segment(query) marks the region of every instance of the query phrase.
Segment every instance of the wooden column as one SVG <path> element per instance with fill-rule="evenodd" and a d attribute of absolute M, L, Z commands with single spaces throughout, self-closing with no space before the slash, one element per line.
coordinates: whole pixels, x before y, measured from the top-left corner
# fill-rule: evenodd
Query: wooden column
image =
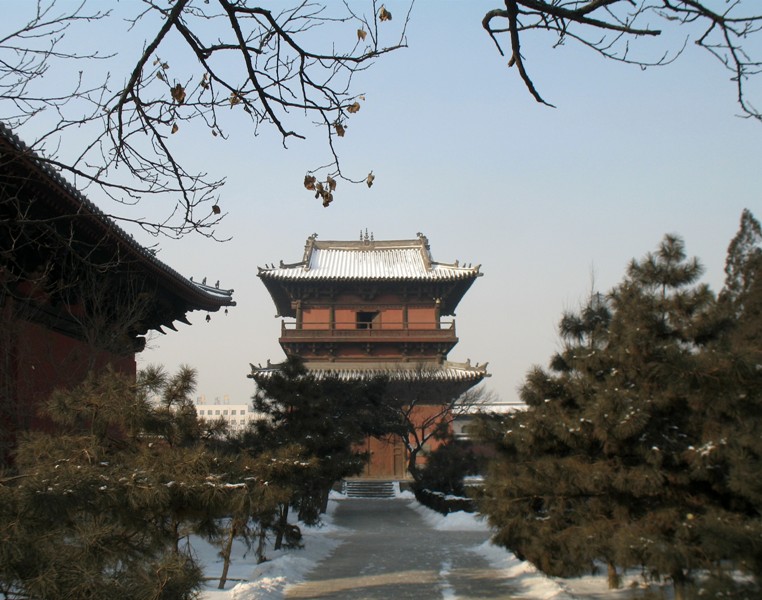
<path fill-rule="evenodd" d="M 300 330 L 302 327 L 303 314 L 302 313 L 302 301 L 298 299 L 295 303 L 296 313 L 296 328 Z"/>

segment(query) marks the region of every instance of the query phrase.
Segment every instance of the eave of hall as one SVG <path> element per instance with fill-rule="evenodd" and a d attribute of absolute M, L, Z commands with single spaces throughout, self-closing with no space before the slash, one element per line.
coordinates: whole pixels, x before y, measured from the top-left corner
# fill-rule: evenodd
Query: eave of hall
<path fill-rule="evenodd" d="M 308 238 L 302 261 L 289 264 L 282 262 L 258 267 L 258 275 L 272 296 L 279 316 L 294 318 L 296 314 L 295 303 L 308 301 L 318 303 L 323 300 L 329 301 L 343 293 L 358 292 L 366 301 L 393 291 L 402 298 L 428 300 L 435 298 L 440 301 L 442 315 L 453 315 L 458 304 L 476 278 L 482 276 L 479 265 L 435 262 L 432 258 L 428 240 L 421 232 L 416 239 L 376 241 L 367 234 L 358 241 L 318 241 L 316 233 Z"/>

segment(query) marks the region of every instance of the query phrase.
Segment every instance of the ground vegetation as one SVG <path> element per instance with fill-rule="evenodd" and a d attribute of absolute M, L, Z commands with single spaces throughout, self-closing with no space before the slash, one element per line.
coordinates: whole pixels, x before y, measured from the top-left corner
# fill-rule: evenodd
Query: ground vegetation
<path fill-rule="evenodd" d="M 420 480 L 417 484 L 418 488 L 453 496 L 467 497 L 467 493 L 465 481 L 468 476 L 476 476 L 481 473 L 486 459 L 477 452 L 470 440 L 462 440 L 449 436 L 441 445 L 427 456 L 425 467 L 422 471 Z"/>
<path fill-rule="evenodd" d="M 137 383 L 113 371 L 91 376 L 73 390 L 55 392 L 45 408 L 53 424 L 50 432 L 29 432 L 19 444 L 14 467 L 0 475 L 0 585 L 6 598 L 63 598 L 112 597 L 192 598 L 202 573 L 181 542 L 192 531 L 204 532 L 212 528 L 220 505 L 216 487 L 205 485 L 214 469 L 211 458 L 193 442 L 201 434 L 187 396 L 194 383 L 193 371 L 185 368 L 171 378 L 156 369 L 144 374 Z M 158 406 L 150 402 L 154 394 L 162 395 Z"/>
<path fill-rule="evenodd" d="M 0 595 L 9 599 L 46 598 L 195 598 L 203 576 L 190 546 L 190 536 L 201 536 L 218 545 L 224 563 L 220 585 L 225 587 L 233 539 L 243 539 L 263 562 L 266 537 L 277 528 L 278 508 L 294 494 L 294 483 L 316 468 L 316 461 L 297 448 L 283 444 L 257 452 L 243 451 L 231 442 L 224 422 L 198 420 L 192 398 L 195 388 L 195 372 L 186 366 L 170 377 L 162 369 L 151 367 L 139 373 L 137 380 L 109 370 L 93 373 L 74 389 L 55 391 L 45 409 L 51 424 L 46 431 L 27 432 L 18 445 L 14 463 L 0 474 Z"/>

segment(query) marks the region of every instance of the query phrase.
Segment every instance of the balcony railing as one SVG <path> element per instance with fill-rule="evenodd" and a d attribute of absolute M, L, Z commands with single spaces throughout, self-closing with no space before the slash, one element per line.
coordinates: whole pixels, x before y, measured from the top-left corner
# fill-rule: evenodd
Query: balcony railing
<path fill-rule="evenodd" d="M 295 322 L 288 322 L 282 321 L 281 338 L 288 340 L 297 340 L 312 339 L 331 340 L 384 339 L 392 339 L 421 338 L 443 340 L 456 339 L 455 322 L 434 324 L 410 323 L 405 328 L 402 323 L 396 324 L 386 324 L 382 327 L 372 323 L 308 323 L 299 328 Z"/>

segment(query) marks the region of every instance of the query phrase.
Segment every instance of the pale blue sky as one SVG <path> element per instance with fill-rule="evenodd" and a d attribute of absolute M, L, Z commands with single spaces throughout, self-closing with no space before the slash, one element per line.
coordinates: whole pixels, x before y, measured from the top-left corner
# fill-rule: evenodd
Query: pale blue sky
<path fill-rule="evenodd" d="M 411 238 L 419 231 L 428 235 L 435 260 L 481 263 L 484 274 L 461 302 L 456 319 L 460 341 L 449 358 L 491 363 L 488 386 L 509 402 L 532 364 L 545 364 L 558 345 L 555 328 L 563 309 L 574 308 L 589 290 L 593 275 L 598 289 L 607 290 L 621 279 L 628 261 L 653 249 L 666 232 L 682 234 L 689 253 L 700 257 L 708 269 L 705 278 L 716 290 L 722 283 L 725 251 L 745 206 L 762 216 L 762 125 L 735 117 L 734 88 L 727 75 L 706 53 L 690 45 L 674 66 L 646 70 L 611 63 L 572 45 L 552 51 L 549 40 L 524 44 L 527 63 L 545 97 L 559 107 L 554 110 L 534 103 L 481 28 L 481 17 L 495 2 L 418 2 L 408 32 L 409 47 L 381 60 L 363 77 L 358 88 L 367 98 L 340 145 L 347 172 L 362 175 L 372 168 L 377 176 L 373 189 L 340 185 L 334 204 L 326 210 L 301 188 L 301 176 L 315 161 L 308 156 L 309 144 L 292 144 L 288 153 L 269 142 L 240 137 L 227 144 L 216 144 L 214 153 L 230 179 L 223 196 L 229 215 L 223 229 L 235 239 L 222 246 L 193 240 L 165 245 L 162 257 L 185 273 L 218 279 L 235 288 L 238 305 L 227 317 L 215 316 L 208 325 L 196 316 L 194 326 L 155 341 L 144 358 L 171 366 L 184 360 L 200 369 L 200 391 L 210 398 L 227 394 L 239 401 L 254 391 L 246 376 L 249 364 L 283 357 L 277 342 L 279 325 L 272 302 L 256 275 L 256 264 L 300 260 L 306 237 L 316 231 L 321 239 L 355 239 L 365 227 L 379 239 Z M 404 12 L 400 4 L 388 2 L 395 19 Z M 679 40 L 667 40 L 659 46 L 680 45 Z"/>
<path fill-rule="evenodd" d="M 200 312 L 189 316 L 194 325 L 152 340 L 140 363 L 161 363 L 172 369 L 185 362 L 199 369 L 199 394 L 245 402 L 254 391 L 247 364 L 282 360 L 274 305 L 256 275 L 256 265 L 300 260 L 307 235 L 318 233 L 320 239 L 356 239 L 366 227 L 378 239 L 413 238 L 419 230 L 428 236 L 435 260 L 481 263 L 483 273 L 462 301 L 456 319 L 460 341 L 449 358 L 490 363 L 487 385 L 507 401 L 512 401 L 525 373 L 534 364 L 545 364 L 558 346 L 555 328 L 563 310 L 576 307 L 589 290 L 593 276 L 598 290 L 608 290 L 622 278 L 628 261 L 653 249 L 665 233 L 679 233 L 706 267 L 705 279 L 715 290 L 722 284 L 725 252 L 745 206 L 762 218 L 762 125 L 736 117 L 735 90 L 727 74 L 709 55 L 690 44 L 674 66 L 643 71 L 636 67 L 610 63 L 573 44 L 554 50 L 550 39 L 524 40 L 526 64 L 545 99 L 559 106 L 555 110 L 536 104 L 481 28 L 482 14 L 501 3 L 493 2 L 417 2 L 408 31 L 409 47 L 385 57 L 357 80 L 357 91 L 367 94 L 360 112 L 352 118 L 346 137 L 337 141 L 346 173 L 360 177 L 372 169 L 377 177 L 372 189 L 340 183 L 334 203 L 326 210 L 300 184 L 307 169 L 322 163 L 320 131 L 306 129 L 312 138 L 283 150 L 271 131 L 254 138 L 246 129 L 235 129 L 228 142 L 183 130 L 172 140 L 191 149 L 193 159 L 229 179 L 221 198 L 227 216 L 219 232 L 234 239 L 221 244 L 197 238 L 163 242 L 159 257 L 181 273 L 235 288 L 237 305 L 227 317 L 217 313 L 208 325 Z M 674 36 L 644 50 L 657 57 L 663 48 L 682 45 Z M 386 2 L 397 24 L 405 12 L 402 3 Z"/>

